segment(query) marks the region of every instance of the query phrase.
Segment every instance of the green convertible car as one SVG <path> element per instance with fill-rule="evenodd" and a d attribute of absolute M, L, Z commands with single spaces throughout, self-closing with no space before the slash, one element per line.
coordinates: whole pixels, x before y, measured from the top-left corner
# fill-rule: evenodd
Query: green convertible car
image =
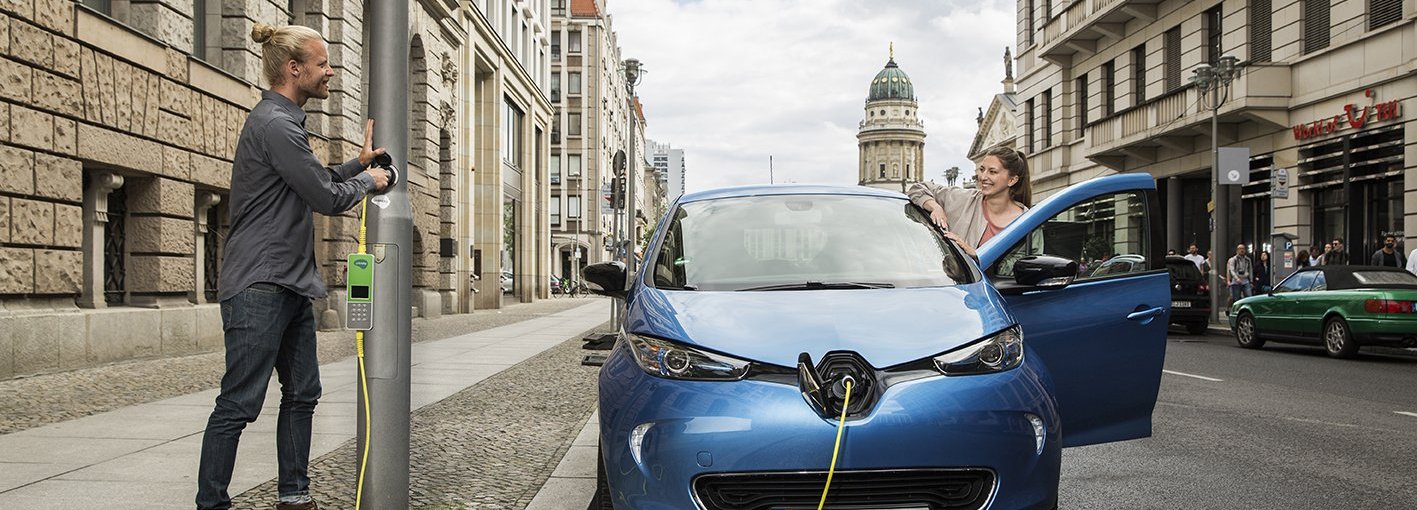
<path fill-rule="evenodd" d="M 1417 276 L 1397 268 L 1369 266 L 1320 266 L 1301 269 L 1282 281 L 1271 292 L 1242 299 L 1235 303 L 1229 321 L 1240 347 L 1261 348 L 1267 340 L 1323 345 L 1331 357 L 1351 357 L 1363 345 L 1382 345 L 1406 347 L 1417 345 Z"/>

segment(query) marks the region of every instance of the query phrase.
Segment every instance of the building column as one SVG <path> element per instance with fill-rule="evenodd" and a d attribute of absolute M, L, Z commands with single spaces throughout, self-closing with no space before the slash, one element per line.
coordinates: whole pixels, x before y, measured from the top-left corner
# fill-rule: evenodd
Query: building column
<path fill-rule="evenodd" d="M 1168 249 L 1176 249 L 1178 253 L 1187 253 L 1188 246 L 1183 246 L 1184 240 L 1181 223 L 1182 213 L 1182 207 L 1181 178 L 1173 176 L 1167 179 L 1166 214 L 1166 236 Z"/>
<path fill-rule="evenodd" d="M 84 258 L 83 285 L 77 305 L 84 308 L 106 308 L 104 296 L 104 248 L 106 228 L 108 221 L 108 199 L 111 192 L 122 187 L 124 180 L 122 176 L 110 173 L 102 173 L 94 175 L 84 193 L 84 207 L 82 252 Z"/>

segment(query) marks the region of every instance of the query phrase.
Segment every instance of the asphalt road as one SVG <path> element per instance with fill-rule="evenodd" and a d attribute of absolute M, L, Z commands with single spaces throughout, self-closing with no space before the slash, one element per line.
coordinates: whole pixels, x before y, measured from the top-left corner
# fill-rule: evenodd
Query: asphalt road
<path fill-rule="evenodd" d="M 1062 509 L 1403 509 L 1417 508 L 1417 396 L 1417 358 L 1364 353 L 1354 360 L 1329 359 L 1321 348 L 1270 344 L 1258 351 L 1238 348 L 1231 337 L 1218 335 L 1191 336 L 1173 328 L 1170 338 L 1151 439 L 1064 450 L 1060 499 Z"/>

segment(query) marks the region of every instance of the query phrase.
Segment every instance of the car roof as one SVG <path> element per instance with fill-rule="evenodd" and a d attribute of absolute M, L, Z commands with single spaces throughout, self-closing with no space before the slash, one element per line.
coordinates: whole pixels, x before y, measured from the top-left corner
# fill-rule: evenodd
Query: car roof
<path fill-rule="evenodd" d="M 1366 272 L 1384 272 L 1407 273 L 1405 269 L 1385 266 L 1357 265 L 1322 265 L 1302 268 L 1295 273 L 1323 271 L 1327 288 L 1333 290 L 1367 288 L 1417 288 L 1417 287 L 1398 284 L 1388 284 L 1380 285 L 1366 284 L 1357 280 L 1353 273 L 1361 271 Z"/>
<path fill-rule="evenodd" d="M 905 199 L 904 195 L 898 192 L 862 186 L 819 185 L 813 184 L 792 184 L 790 185 L 753 185 L 726 187 L 684 194 L 678 201 L 684 203 L 726 198 L 736 198 L 754 196 L 771 196 L 817 194 L 869 196 L 900 199 Z"/>

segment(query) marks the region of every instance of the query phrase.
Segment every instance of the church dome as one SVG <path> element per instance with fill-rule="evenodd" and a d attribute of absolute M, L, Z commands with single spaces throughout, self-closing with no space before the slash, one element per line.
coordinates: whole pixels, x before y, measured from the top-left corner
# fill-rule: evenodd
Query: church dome
<path fill-rule="evenodd" d="M 913 86 L 909 78 L 891 58 L 883 69 L 872 80 L 869 94 L 867 101 L 889 100 L 894 99 L 915 100 Z"/>

